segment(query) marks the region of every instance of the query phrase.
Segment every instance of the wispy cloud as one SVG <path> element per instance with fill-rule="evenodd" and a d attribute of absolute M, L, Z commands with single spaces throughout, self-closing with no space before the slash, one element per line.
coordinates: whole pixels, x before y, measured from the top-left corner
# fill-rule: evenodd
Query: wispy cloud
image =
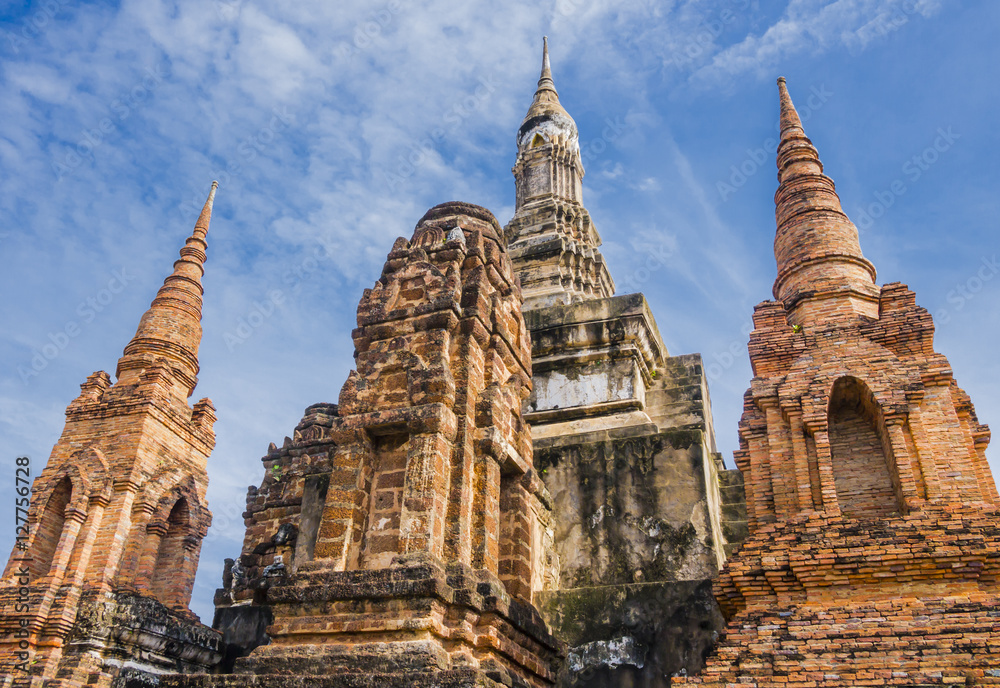
<path fill-rule="evenodd" d="M 746 73 L 755 76 L 770 75 L 783 61 L 801 54 L 819 55 L 839 46 L 854 51 L 863 50 L 868 44 L 885 36 L 916 17 L 928 18 L 942 7 L 939 0 L 791 0 L 781 18 L 759 35 L 749 34 L 741 41 L 718 52 L 709 63 L 695 73 L 695 80 L 707 83 L 726 81 Z"/>

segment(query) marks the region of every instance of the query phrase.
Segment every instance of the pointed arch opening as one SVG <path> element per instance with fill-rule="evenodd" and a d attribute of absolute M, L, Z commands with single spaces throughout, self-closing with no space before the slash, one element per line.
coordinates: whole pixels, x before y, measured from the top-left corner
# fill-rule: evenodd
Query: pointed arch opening
<path fill-rule="evenodd" d="M 190 510 L 187 500 L 181 496 L 174 505 L 167 520 L 167 528 L 160 540 L 155 563 L 150 579 L 150 591 L 154 597 L 166 606 L 173 607 L 186 604 L 187 585 L 185 540 L 188 534 L 190 519 Z"/>
<path fill-rule="evenodd" d="M 841 512 L 847 518 L 885 518 L 901 512 L 897 479 L 878 402 L 865 383 L 853 377 L 842 377 L 833 384 L 828 410 L 829 439 L 834 481 Z"/>
<path fill-rule="evenodd" d="M 544 145 L 547 143 L 545 138 L 539 133 L 536 133 L 533 138 L 530 147 L 533 148 L 539 147 Z"/>
<path fill-rule="evenodd" d="M 39 518 L 31 547 L 32 560 L 29 566 L 32 580 L 49 574 L 60 542 L 65 523 L 65 517 L 66 509 L 72 498 L 73 486 L 68 476 L 61 480 L 51 494 Z"/>

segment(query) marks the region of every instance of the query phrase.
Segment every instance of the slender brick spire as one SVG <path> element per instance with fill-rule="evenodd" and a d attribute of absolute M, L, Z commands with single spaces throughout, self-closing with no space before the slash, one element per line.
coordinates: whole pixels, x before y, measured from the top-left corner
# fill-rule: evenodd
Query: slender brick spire
<path fill-rule="evenodd" d="M 859 315 L 878 317 L 878 290 L 875 284 L 876 270 L 861 252 L 857 229 L 843 211 L 833 180 L 826 176 L 816 148 L 805 134 L 801 121 L 786 88 L 785 79 L 778 78 L 781 130 L 777 156 L 779 187 L 775 195 L 777 228 L 774 246 L 778 272 L 773 291 L 775 297 L 783 302 L 794 325 L 818 319 Z"/>
<path fill-rule="evenodd" d="M 823 167 L 816 149 L 806 136 L 799 116 L 787 90 L 785 78 L 779 77 L 778 82 L 780 105 L 780 143 L 777 153 L 778 157 L 779 183 L 802 176 L 823 174 Z M 796 166 L 788 169 L 793 162 Z"/>
<path fill-rule="evenodd" d="M 201 324 L 203 287 L 201 282 L 206 258 L 207 236 L 218 182 L 213 181 L 211 190 L 191 235 L 180 250 L 180 258 L 175 262 L 172 274 L 166 278 L 151 305 L 141 319 L 136 334 L 125 348 L 123 356 L 119 361 L 116 375 L 121 380 L 131 380 L 145 370 L 156 365 L 163 365 L 174 374 L 185 399 L 193 393 L 199 369 L 197 355 L 202 333 Z"/>

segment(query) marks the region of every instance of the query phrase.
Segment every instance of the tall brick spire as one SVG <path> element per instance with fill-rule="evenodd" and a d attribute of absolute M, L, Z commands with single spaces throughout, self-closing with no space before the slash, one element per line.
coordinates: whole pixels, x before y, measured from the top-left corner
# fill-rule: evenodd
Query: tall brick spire
<path fill-rule="evenodd" d="M 201 282 L 206 258 L 207 236 L 218 182 L 213 181 L 210 192 L 192 233 L 180 251 L 180 257 L 174 264 L 174 270 L 165 280 L 149 308 L 141 319 L 136 334 L 125 348 L 118 365 L 116 374 L 119 380 L 130 381 L 159 360 L 166 362 L 177 383 L 174 388 L 185 400 L 192 395 L 196 383 L 199 367 L 197 355 L 202 333 L 201 324 L 203 288 Z"/>
<path fill-rule="evenodd" d="M 220 634 L 201 624 L 188 608 L 203 539 L 212 520 L 207 503 L 207 461 L 215 444 L 213 404 L 206 398 L 188 405 L 199 368 L 197 354 L 201 336 L 202 279 L 208 228 L 217 184 L 213 183 L 207 202 L 170 275 L 163 284 L 118 363 L 116 384 L 105 371 L 93 372 L 81 386 L 81 394 L 67 407 L 65 428 L 32 488 L 24 553 L 16 549 L 0 579 L 0 676 L 12 675 L 11 665 L 31 659 L 25 671 L 31 684 L 117 686 L 120 671 L 159 672 L 164 665 L 202 673 L 220 660 Z M 25 591 L 32 604 L 16 604 L 20 589 Z"/>
<path fill-rule="evenodd" d="M 875 284 L 876 270 L 861 252 L 857 229 L 843 211 L 833 180 L 823 174 L 823 167 L 816 149 L 806 135 L 782 76 L 778 79 L 781 130 L 777 158 L 779 187 L 775 195 L 777 228 L 774 247 L 778 272 L 772 293 L 788 308 L 791 324 L 803 324 L 823 318 L 863 315 L 877 317 L 878 289 Z"/>
<path fill-rule="evenodd" d="M 760 688 L 790 685 L 829 688 L 863 685 L 873 676 L 885 677 L 885 686 L 990 685 L 990 672 L 1000 665 L 1000 625 L 995 618 L 1000 601 L 1000 500 L 985 454 L 991 431 L 978 420 L 970 397 L 958 386 L 947 359 L 933 348 L 934 323 L 913 292 L 900 282 L 874 287 L 874 270 L 861 254 L 856 230 L 847 217 L 789 98 L 783 79 L 779 79 L 782 130 L 778 154 L 776 299 L 756 306 L 748 349 L 754 377 L 745 396 L 735 461 L 744 479 L 749 534 L 714 582 L 714 594 L 730 625 L 698 678 L 680 678 L 671 684 L 721 688 L 751 681 Z M 858 633 L 859 622 L 878 626 L 878 634 Z"/>

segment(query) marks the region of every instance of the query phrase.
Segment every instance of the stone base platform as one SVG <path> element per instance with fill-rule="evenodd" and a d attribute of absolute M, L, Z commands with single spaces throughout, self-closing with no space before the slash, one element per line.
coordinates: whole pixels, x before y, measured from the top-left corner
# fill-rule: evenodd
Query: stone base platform
<path fill-rule="evenodd" d="M 311 562 L 295 573 L 250 581 L 259 604 L 228 608 L 233 615 L 243 609 L 255 616 L 265 604 L 274 618 L 267 628 L 268 642 L 237 658 L 231 675 L 159 678 L 163 686 L 334 686 L 348 688 L 367 686 L 407 686 L 539 688 L 553 684 L 563 654 L 562 645 L 550 633 L 533 605 L 510 596 L 497 576 L 456 563 L 447 566 L 427 555 L 398 556 L 391 567 L 368 570 L 336 571 L 325 569 L 322 561 Z"/>

